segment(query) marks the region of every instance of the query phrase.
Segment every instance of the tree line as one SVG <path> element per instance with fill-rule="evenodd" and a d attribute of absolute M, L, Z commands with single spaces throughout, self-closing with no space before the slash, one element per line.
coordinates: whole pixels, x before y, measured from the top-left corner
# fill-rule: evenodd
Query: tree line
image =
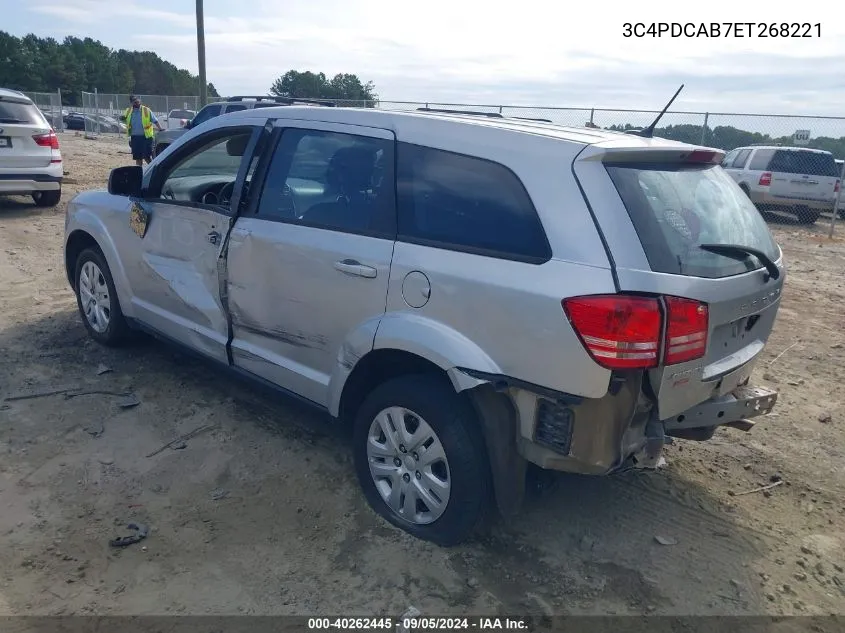
<path fill-rule="evenodd" d="M 80 105 L 81 91 L 121 94 L 129 93 L 171 95 L 196 95 L 199 91 L 199 81 L 197 76 L 162 59 L 155 52 L 145 51 L 112 50 L 97 40 L 67 36 L 60 42 L 53 38 L 41 38 L 31 34 L 19 38 L 0 30 L 0 86 L 27 92 L 54 92 L 61 89 L 63 105 Z M 209 96 L 218 96 L 213 84 L 208 84 Z"/>

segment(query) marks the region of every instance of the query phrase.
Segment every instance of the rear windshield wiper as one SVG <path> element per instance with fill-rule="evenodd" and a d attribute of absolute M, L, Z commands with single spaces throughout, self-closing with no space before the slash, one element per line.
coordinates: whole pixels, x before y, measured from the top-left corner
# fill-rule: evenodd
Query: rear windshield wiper
<path fill-rule="evenodd" d="M 749 256 L 754 256 L 762 263 L 769 273 L 772 279 L 777 280 L 780 276 L 780 271 L 774 261 L 763 252 L 755 248 L 741 245 L 729 244 L 702 244 L 698 247 L 706 251 L 730 257 L 745 259 Z"/>

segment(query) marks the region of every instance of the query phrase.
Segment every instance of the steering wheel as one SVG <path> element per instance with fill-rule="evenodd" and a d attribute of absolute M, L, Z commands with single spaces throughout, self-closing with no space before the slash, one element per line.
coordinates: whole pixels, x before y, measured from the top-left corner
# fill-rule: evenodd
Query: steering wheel
<path fill-rule="evenodd" d="M 221 188 L 219 195 L 219 200 L 218 204 L 222 206 L 228 206 L 230 205 L 235 183 L 233 181 L 226 184 Z"/>

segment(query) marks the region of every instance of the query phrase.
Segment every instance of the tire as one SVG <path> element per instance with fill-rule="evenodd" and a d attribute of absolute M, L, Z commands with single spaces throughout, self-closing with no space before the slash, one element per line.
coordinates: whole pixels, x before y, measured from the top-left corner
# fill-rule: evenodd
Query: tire
<path fill-rule="evenodd" d="M 808 209 L 800 209 L 796 211 L 796 215 L 797 219 L 800 224 L 808 225 L 813 224 L 817 221 L 821 214 L 819 211 L 812 210 Z"/>
<path fill-rule="evenodd" d="M 88 333 L 92 339 L 105 346 L 117 346 L 129 340 L 130 330 L 122 312 L 111 273 L 103 254 L 97 249 L 89 248 L 82 251 L 76 261 L 75 270 L 74 285 L 79 312 Z M 93 293 L 95 302 L 94 306 L 90 306 L 89 298 Z M 108 302 L 107 312 L 101 309 L 105 307 L 104 302 Z M 85 311 L 90 308 L 91 318 Z M 92 287 L 94 292 L 89 291 Z"/>
<path fill-rule="evenodd" d="M 392 524 L 418 538 L 446 547 L 457 545 L 468 539 L 486 518 L 491 499 L 491 481 L 485 445 L 474 413 L 469 404 L 438 376 L 426 374 L 416 374 L 399 377 L 381 384 L 369 394 L 357 413 L 353 434 L 353 450 L 356 473 L 365 496 L 372 509 Z M 428 427 L 416 426 L 423 444 L 403 446 L 396 451 L 380 429 L 389 422 L 384 410 L 396 408 L 392 418 L 395 422 L 400 408 L 413 413 L 402 426 L 414 428 L 414 416 Z M 423 498 L 413 504 L 414 518 L 408 518 L 392 508 L 384 496 L 391 498 L 394 486 L 403 486 L 416 496 L 420 489 L 432 499 L 446 502 L 438 510 L 435 503 L 430 509 Z M 437 448 L 438 441 L 445 459 L 432 462 L 425 467 L 425 451 Z M 377 485 L 375 476 L 370 472 L 372 463 L 385 475 Z M 401 443 L 401 435 L 396 433 L 396 442 Z M 448 481 L 448 488 L 443 487 L 443 481 Z M 430 444 L 425 439 L 434 437 Z"/>
<path fill-rule="evenodd" d="M 745 185 L 740 185 L 740 188 L 746 196 L 750 199 L 750 192 L 749 188 Z"/>
<path fill-rule="evenodd" d="M 36 206 L 41 207 L 53 207 L 60 203 L 61 197 L 61 188 L 53 190 L 33 192 L 32 195 L 33 200 Z"/>

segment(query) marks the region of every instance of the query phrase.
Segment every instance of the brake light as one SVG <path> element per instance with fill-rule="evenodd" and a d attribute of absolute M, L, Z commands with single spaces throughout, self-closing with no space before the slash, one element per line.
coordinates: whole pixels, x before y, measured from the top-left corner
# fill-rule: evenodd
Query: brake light
<path fill-rule="evenodd" d="M 33 135 L 34 142 L 39 146 L 44 147 L 48 147 L 55 150 L 59 150 L 59 142 L 57 134 L 51 131 L 51 132 L 43 134 Z"/>
<path fill-rule="evenodd" d="M 656 367 L 660 359 L 661 343 L 664 351 L 664 364 L 672 365 L 702 357 L 706 350 L 709 321 L 709 312 L 706 304 L 693 300 L 675 297 L 664 297 L 665 316 L 658 298 L 621 295 L 598 295 L 564 299 L 561 304 L 569 320 L 591 357 L 600 365 L 611 370 L 644 369 Z M 664 319 L 666 324 L 665 340 L 661 341 Z"/>
<path fill-rule="evenodd" d="M 772 172 L 765 172 L 761 174 L 758 184 L 761 186 L 768 186 L 771 184 L 772 176 Z"/>
<path fill-rule="evenodd" d="M 834 189 L 834 193 L 838 193 L 840 188 L 840 180 L 838 179 L 837 178 Z"/>
<path fill-rule="evenodd" d="M 686 162 L 693 163 L 721 163 L 723 156 L 722 154 L 714 151 L 702 150 L 693 150 L 686 158 Z"/>
<path fill-rule="evenodd" d="M 563 299 L 562 305 L 567 316 L 589 353 L 597 363 L 609 369 L 643 369 L 657 366 L 661 329 L 661 316 L 658 300 L 651 298 L 616 295 L 604 295 Z"/>
<path fill-rule="evenodd" d="M 706 349 L 709 314 L 707 305 L 694 300 L 675 297 L 665 297 L 667 316 L 666 341 L 664 360 L 665 364 L 671 365 L 699 358 L 704 355 Z"/>

